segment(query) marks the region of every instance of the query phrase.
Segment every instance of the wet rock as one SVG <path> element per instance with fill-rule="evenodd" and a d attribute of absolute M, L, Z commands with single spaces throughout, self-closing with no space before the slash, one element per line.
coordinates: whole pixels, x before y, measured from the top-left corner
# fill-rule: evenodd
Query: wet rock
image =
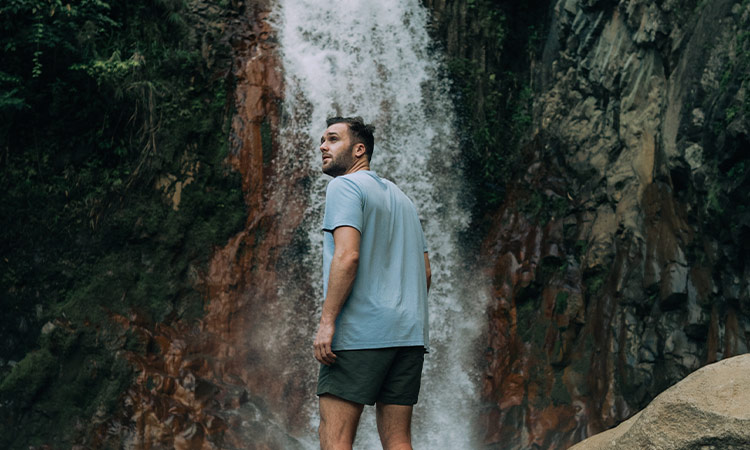
<path fill-rule="evenodd" d="M 746 143 L 748 120 L 739 103 L 747 100 L 748 81 L 729 69 L 750 45 L 738 42 L 737 33 L 750 25 L 750 5 L 728 0 L 688 5 L 683 2 L 556 0 L 551 3 L 547 39 L 541 60 L 533 60 L 534 118 L 525 164 L 507 187 L 507 199 L 496 213 L 482 247 L 491 279 L 503 280 L 494 287 L 495 301 L 489 308 L 488 377 L 483 394 L 494 406 L 487 427 L 488 443 L 497 443 L 498 436 L 510 436 L 506 448 L 564 448 L 590 434 L 613 427 L 644 406 L 656 395 L 702 365 L 736 354 L 750 347 L 750 273 L 742 236 L 747 236 L 741 215 L 727 212 L 745 199 L 736 186 L 747 188 L 747 173 L 734 168 L 734 185 L 725 180 L 730 169 L 748 158 L 735 152 Z M 534 222 L 520 212 L 527 190 L 570 196 L 570 209 L 559 214 L 564 220 L 560 239 L 543 231 L 548 224 Z M 544 410 L 565 404 L 577 405 L 574 422 L 545 420 Z M 425 2 L 437 11 L 467 2 Z"/>
<path fill-rule="evenodd" d="M 659 450 L 693 450 L 709 448 L 734 449 L 745 449 L 750 441 L 750 376 L 750 355 L 742 355 L 707 366 L 693 373 L 655 398 L 646 408 L 615 428 L 589 438 L 571 448 L 575 450 L 610 450 L 644 448 Z"/>
<path fill-rule="evenodd" d="M 660 302 L 660 307 L 664 310 L 668 310 L 678 308 L 684 303 L 687 298 L 687 282 L 688 268 L 678 263 L 670 263 L 664 270 L 661 277 Z"/>
<path fill-rule="evenodd" d="M 612 255 L 610 250 L 614 244 L 614 237 L 617 227 L 616 215 L 608 205 L 603 205 L 596 211 L 596 215 L 591 230 L 591 234 L 588 240 L 589 244 L 585 258 L 584 269 L 591 270 L 598 268 L 606 268 L 610 267 Z"/>

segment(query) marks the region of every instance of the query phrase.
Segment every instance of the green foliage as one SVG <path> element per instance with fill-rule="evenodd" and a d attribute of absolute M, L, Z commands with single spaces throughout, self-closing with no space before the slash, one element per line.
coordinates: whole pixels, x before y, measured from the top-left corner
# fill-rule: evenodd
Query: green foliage
<path fill-rule="evenodd" d="M 132 371 L 126 361 L 116 357 L 112 343 L 117 341 L 105 332 L 88 329 L 76 330 L 59 321 L 53 330 L 40 338 L 40 349 L 30 352 L 14 368 L 0 386 L 0 397 L 7 407 L 0 411 L 0 417 L 6 430 L 23 429 L 24 433 L 3 432 L 0 436 L 0 448 L 26 448 L 30 446 L 41 446 L 51 442 L 67 448 L 97 425 L 81 418 L 107 417 L 113 413 L 118 406 L 118 401 L 130 382 Z M 12 414 L 12 410 L 23 411 L 23 414 Z"/>
<path fill-rule="evenodd" d="M 544 198 L 542 194 L 537 191 L 533 191 L 530 195 L 526 202 L 520 205 L 520 209 L 529 217 L 536 217 L 543 211 L 544 207 Z"/>
<path fill-rule="evenodd" d="M 530 110 L 531 90 L 527 88 L 521 90 L 519 95 L 514 91 L 517 81 L 512 73 L 497 74 L 484 72 L 475 62 L 465 59 L 454 59 L 447 65 L 460 99 L 458 111 L 464 130 L 465 157 L 471 180 L 474 184 L 474 190 L 480 207 L 496 206 L 504 199 L 505 183 L 513 177 L 513 172 L 517 167 L 520 155 L 520 146 L 531 122 Z M 512 111 L 509 117 L 508 111 Z"/>
<path fill-rule="evenodd" d="M 578 261 L 581 261 L 583 257 L 586 253 L 587 252 L 589 243 L 587 241 L 583 240 L 577 240 L 574 245 L 574 254 L 575 254 Z"/>
<path fill-rule="evenodd" d="M 721 186 L 718 184 L 712 184 L 708 186 L 707 199 L 708 210 L 719 215 L 723 215 L 724 211 L 723 202 L 721 196 Z"/>
<path fill-rule="evenodd" d="M 552 219 L 562 217 L 567 211 L 569 206 L 568 202 L 565 198 L 552 194 L 548 194 L 537 191 L 533 191 L 529 196 L 520 201 L 519 209 L 528 217 L 541 224 L 545 224 Z"/>
<path fill-rule="evenodd" d="M 462 136 L 462 144 L 465 167 L 472 185 L 478 213 L 495 207 L 504 200 L 506 183 L 513 179 L 520 165 L 521 149 L 528 139 L 532 118 L 531 111 L 533 92 L 527 79 L 528 67 L 523 66 L 533 56 L 541 42 L 540 16 L 537 10 L 544 7 L 534 3 L 511 2 L 500 4 L 486 0 L 468 2 L 468 34 L 469 50 L 462 54 L 452 55 L 447 64 L 448 73 L 453 85 Z M 512 22 L 505 17 L 515 17 Z"/>
<path fill-rule="evenodd" d="M 744 265 L 743 244 L 747 239 L 745 230 L 750 226 L 750 210 L 747 205 L 747 192 L 750 185 L 750 168 L 748 146 L 750 139 L 746 131 L 750 117 L 750 38 L 750 17 L 746 14 L 736 15 L 737 22 L 735 39 L 715 51 L 724 64 L 717 92 L 707 92 L 695 98 L 699 107 L 705 111 L 709 127 L 703 138 L 704 170 L 707 174 L 699 192 L 703 197 L 703 204 L 701 221 L 706 229 L 713 230 L 712 236 L 732 251 L 724 252 L 721 264 L 733 265 L 741 272 Z M 745 0 L 742 6 L 746 11 L 749 3 Z"/>
<path fill-rule="evenodd" d="M 590 296 L 597 294 L 604 285 L 609 275 L 608 271 L 604 270 L 597 270 L 592 273 L 585 275 L 584 280 L 584 284 L 586 287 L 587 294 Z"/>
<path fill-rule="evenodd" d="M 86 0 L 68 3 L 57 0 L 8 0 L 0 4 L 0 56 L 3 62 L 0 77 L 0 224 L 3 230 L 0 265 L 0 294 L 4 309 L 0 324 L 0 361 L 20 361 L 10 372 L 0 374 L 0 391 L 13 394 L 14 401 L 0 409 L 0 448 L 26 448 L 59 441 L 56 430 L 74 430 L 76 421 L 87 424 L 97 408 L 114 408 L 130 376 L 125 362 L 113 355 L 131 340 L 94 331 L 116 328 L 108 320 L 110 313 L 137 311 L 151 321 L 196 318 L 202 313 L 203 300 L 194 287 L 197 274 L 204 270 L 211 251 L 243 226 L 246 213 L 239 176 L 225 165 L 229 121 L 227 67 L 203 58 L 202 38 L 221 43 L 219 36 L 206 36 L 183 0 L 145 2 Z M 70 326 L 40 337 L 41 324 L 63 317 Z M 178 180 L 184 184 L 177 210 L 170 197 Z M 70 431 L 63 442 L 70 443 L 75 437 Z M 219 56 L 229 50 L 216 47 Z"/>
<path fill-rule="evenodd" d="M 96 80 L 99 86 L 103 83 L 110 84 L 114 84 L 123 80 L 133 73 L 143 64 L 143 60 L 138 53 L 134 53 L 131 57 L 124 61 L 121 60 L 120 54 L 119 50 L 115 50 L 107 60 L 97 59 L 86 63 L 74 64 L 70 68 L 74 70 L 82 70 L 88 74 L 91 78 Z"/>
<path fill-rule="evenodd" d="M 511 118 L 511 122 L 519 136 L 518 137 L 522 137 L 529 128 L 531 124 L 532 118 L 530 110 L 533 97 L 533 92 L 528 85 L 524 85 L 519 94 L 518 101 L 514 106 Z"/>
<path fill-rule="evenodd" d="M 222 163 L 227 151 L 227 86 L 222 78 L 209 71 L 201 55 L 201 41 L 185 24 L 191 20 L 184 2 L 133 3 L 84 0 L 73 4 L 43 0 L 14 0 L 0 6 L 0 16 L 6 31 L 1 42 L 4 66 L 0 78 L 4 93 L 0 99 L 0 144 L 3 151 L 0 181 L 5 197 L 0 207 L 4 232 L 2 279 L 8 315 L 0 323 L 0 336 L 17 329 L 19 319 L 30 325 L 21 340 L 33 344 L 41 318 L 36 311 L 61 313 L 72 307 L 71 315 L 100 315 L 106 307 L 115 311 L 137 306 L 158 319 L 174 309 L 174 303 L 190 291 L 187 270 L 242 224 L 244 210 L 238 179 Z M 178 180 L 194 179 L 184 190 L 178 212 L 152 184 L 166 173 Z M 0 348 L 0 357 L 18 358 L 26 351 L 17 338 L 11 348 Z"/>
<path fill-rule="evenodd" d="M 19 91 L 22 80 L 20 77 L 12 75 L 2 71 L 0 71 L 0 114 L 4 111 L 15 111 L 24 109 L 29 107 L 21 97 Z"/>
<path fill-rule="evenodd" d="M 539 308 L 541 303 L 537 296 L 537 300 L 529 298 L 522 302 L 517 300 L 517 325 L 518 333 L 523 342 L 533 344 L 536 349 L 540 349 L 544 346 L 544 341 L 549 321 L 540 314 Z"/>
<path fill-rule="evenodd" d="M 6 402 L 23 407 L 29 406 L 39 392 L 46 384 L 50 379 L 56 375 L 57 361 L 47 349 L 40 349 L 29 353 L 24 359 L 14 366 L 11 372 L 4 378 L 0 384 L 0 399 Z"/>
<path fill-rule="evenodd" d="M 569 295 L 568 291 L 561 291 L 556 295 L 555 304 L 555 308 L 554 310 L 556 314 L 564 314 L 567 308 L 568 303 L 567 302 Z"/>
<path fill-rule="evenodd" d="M 727 175 L 730 181 L 735 181 L 740 179 L 745 173 L 748 166 L 747 160 L 743 160 L 732 166 L 730 170 L 728 171 Z"/>

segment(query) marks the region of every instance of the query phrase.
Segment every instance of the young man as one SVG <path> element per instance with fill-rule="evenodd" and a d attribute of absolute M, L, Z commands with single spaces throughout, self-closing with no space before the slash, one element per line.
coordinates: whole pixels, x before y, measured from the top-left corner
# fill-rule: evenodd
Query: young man
<path fill-rule="evenodd" d="M 315 358 L 321 363 L 318 384 L 321 420 L 319 430 L 321 449 L 351 449 L 364 404 L 376 405 L 377 428 L 384 450 L 411 449 L 411 415 L 418 396 L 424 355 L 428 345 L 427 296 L 431 275 L 425 240 L 416 209 L 407 196 L 393 183 L 379 177 L 369 166 L 374 144 L 373 127 L 365 124 L 361 117 L 349 118 L 334 117 L 327 120 L 328 127 L 321 138 L 322 170 L 334 178 L 327 187 L 324 221 L 324 300 L 320 322 L 314 343 Z"/>

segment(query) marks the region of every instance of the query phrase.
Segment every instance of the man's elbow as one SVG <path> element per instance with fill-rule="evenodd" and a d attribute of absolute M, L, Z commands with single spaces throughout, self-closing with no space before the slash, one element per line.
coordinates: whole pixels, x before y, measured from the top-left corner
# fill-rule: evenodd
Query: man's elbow
<path fill-rule="evenodd" d="M 350 265 L 354 266 L 358 266 L 359 260 L 359 256 L 360 256 L 358 251 L 351 251 L 347 256 L 347 260 Z"/>
<path fill-rule="evenodd" d="M 339 252 L 334 255 L 336 259 L 338 259 L 340 263 L 346 266 L 352 266 L 356 267 L 359 262 L 359 252 L 354 250 L 349 250 L 347 251 L 343 251 Z"/>

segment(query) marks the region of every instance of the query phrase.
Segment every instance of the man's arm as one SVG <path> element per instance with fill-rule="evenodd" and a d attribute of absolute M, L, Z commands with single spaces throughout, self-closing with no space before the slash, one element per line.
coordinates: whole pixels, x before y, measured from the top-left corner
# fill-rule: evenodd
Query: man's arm
<path fill-rule="evenodd" d="M 427 251 L 426 253 L 425 251 L 424 256 L 426 275 L 427 289 L 429 293 L 429 291 L 431 284 L 431 271 L 429 259 Z"/>
<path fill-rule="evenodd" d="M 335 321 L 351 291 L 356 276 L 359 259 L 360 233 L 357 229 L 347 226 L 340 226 L 333 231 L 334 245 L 334 252 L 329 273 L 327 294 L 323 304 L 321 317 L 317 333 L 314 342 L 314 351 L 316 359 L 323 364 L 330 365 L 335 361 L 336 356 L 332 351 L 331 345 L 335 329 Z"/>

